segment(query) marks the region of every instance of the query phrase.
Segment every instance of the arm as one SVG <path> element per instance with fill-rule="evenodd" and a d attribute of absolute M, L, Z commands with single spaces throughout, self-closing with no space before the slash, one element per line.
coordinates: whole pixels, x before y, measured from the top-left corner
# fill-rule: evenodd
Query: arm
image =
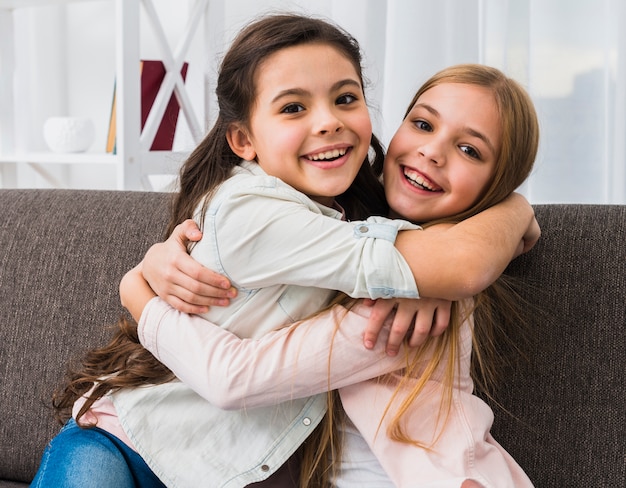
<path fill-rule="evenodd" d="M 126 273 L 120 282 L 119 289 L 120 297 L 122 306 L 127 309 L 134 319 L 138 322 L 148 302 L 157 296 L 145 279 L 142 274 L 143 261 Z"/>
<path fill-rule="evenodd" d="M 421 296 L 455 300 L 471 297 L 493 283 L 513 258 L 530 249 L 537 241 L 540 233 L 532 208 L 521 195 L 514 194 L 503 202 L 454 226 L 436 226 L 420 231 L 400 231 L 395 244 L 408 263 L 416 279 Z M 153 246 L 144 260 L 144 275 L 152 287 L 171 305 L 183 311 L 176 297 L 182 302 L 204 306 L 208 304 L 207 297 L 224 298 L 225 294 L 234 292 L 222 289 L 213 295 L 215 282 L 207 269 L 187 255 L 186 245 L 189 241 L 184 235 L 186 229 L 180 226 L 166 242 Z M 176 269 L 177 273 L 168 274 L 167 269 Z M 193 221 L 189 221 L 185 226 L 194 227 Z"/>
<path fill-rule="evenodd" d="M 513 257 L 530 249 L 539 238 L 539 229 L 531 207 L 523 197 L 514 194 L 504 202 L 457 225 L 433 227 L 423 231 L 401 231 L 395 245 L 401 250 L 417 279 L 422 296 L 440 296 L 452 300 L 474 295 L 494 282 Z M 206 285 L 194 279 L 207 270 L 187 255 L 183 225 L 179 227 L 165 243 L 155 245 L 151 250 L 155 256 L 158 248 L 162 257 L 152 259 L 149 253 L 144 261 L 144 275 L 155 289 L 161 289 L 158 279 L 164 275 L 159 268 L 160 264 L 171 262 L 170 256 L 184 264 L 180 269 L 187 269 L 189 274 L 181 276 L 180 282 L 192 283 L 196 290 Z M 449 305 L 439 299 L 428 305 L 423 299 L 419 305 L 423 309 L 431 306 L 431 312 L 420 312 L 414 322 L 411 315 L 402 323 L 396 320 L 388 344 L 388 353 L 394 354 L 410 325 L 414 327 L 410 345 L 422 343 L 428 334 L 436 335 L 444 330 L 448 322 Z M 377 333 L 389 311 L 390 301 L 385 306 L 379 301 L 365 335 L 365 343 L 368 348 L 376 341 Z M 190 291 L 187 297 L 188 303 L 201 302 L 206 298 Z M 190 311 L 180 307 L 168 294 L 160 293 L 169 304 L 183 311 Z M 189 233 L 197 228 L 190 220 L 187 229 Z"/>
<path fill-rule="evenodd" d="M 367 310 L 360 309 L 362 314 L 337 306 L 313 318 L 267 334 L 259 339 L 241 339 L 229 332 L 211 324 L 201 317 L 178 312 L 157 297 L 144 280 L 139 266 L 126 274 L 120 285 L 121 296 L 132 293 L 134 303 L 147 305 L 141 317 L 135 315 L 145 307 L 132 307 L 128 310 L 138 319 L 140 342 L 176 374 L 181 380 L 214 405 L 224 409 L 266 406 L 296 398 L 309 396 L 363 381 L 403 367 L 404 355 L 394 358 L 385 355 L 384 346 L 380 345 L 369 351 L 364 350 L 362 344 L 362 331 L 367 321 Z M 386 328 L 380 336 L 386 339 Z"/>
<path fill-rule="evenodd" d="M 429 228 L 425 231 L 401 231 L 396 240 L 396 246 L 407 261 L 416 279 L 421 296 L 436 297 L 451 300 L 470 298 L 486 288 L 498 278 L 512 259 L 529 250 L 538 240 L 540 231 L 532 208 L 523 196 L 514 194 L 501 203 L 455 225 Z"/>

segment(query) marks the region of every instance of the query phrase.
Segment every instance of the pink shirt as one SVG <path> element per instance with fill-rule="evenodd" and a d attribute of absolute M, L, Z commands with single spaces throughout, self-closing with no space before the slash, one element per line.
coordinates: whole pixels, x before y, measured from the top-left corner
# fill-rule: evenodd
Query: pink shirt
<path fill-rule="evenodd" d="M 369 352 L 362 345 L 362 332 L 369 311 L 363 306 L 350 311 L 338 307 L 297 325 L 270 333 L 257 340 L 239 338 L 199 317 L 179 313 L 156 297 L 146 307 L 139 323 L 141 343 L 208 401 L 226 409 L 265 406 L 338 388 L 344 409 L 394 484 L 399 487 L 458 488 L 465 479 L 473 479 L 488 488 L 523 488 L 534 486 L 519 466 L 489 433 L 493 419 L 492 410 L 481 400 L 472 394 L 473 384 L 469 375 L 469 363 L 471 356 L 471 323 L 465 323 L 461 332 L 459 371 L 450 414 L 444 419 L 438 418 L 442 387 L 435 377 L 407 414 L 408 435 L 424 441 L 438 439 L 431 450 L 427 450 L 391 440 L 385 433 L 389 418 L 382 415 L 395 389 L 390 382 L 377 377 L 402 368 L 403 353 L 394 359 L 385 355 L 384 348 L 388 332 L 385 328 L 375 348 Z M 110 397 L 97 401 L 84 419 L 114 434 L 133 447 L 120 424 Z M 77 402 L 73 411 L 78 411 L 82 402 Z M 342 325 L 335 331 L 335 326 L 340 320 Z"/>
<path fill-rule="evenodd" d="M 127 436 L 120 423 L 116 410 L 110 397 L 104 396 L 97 400 L 87 412 L 81 418 L 79 423 L 83 426 L 91 426 L 95 425 L 100 428 L 116 436 L 131 448 L 135 450 L 133 443 Z M 75 402 L 72 411 L 72 415 L 75 420 L 78 412 L 86 400 L 82 398 Z"/>
<path fill-rule="evenodd" d="M 484 402 L 472 394 L 473 384 L 469 374 L 471 351 L 471 323 L 465 323 L 461 330 L 459 369 L 451 410 L 447 419 L 438 418 L 442 388 L 436 377 L 429 383 L 427 391 L 413 405 L 407 417 L 408 432 L 411 437 L 427 441 L 437 439 L 432 449 L 428 450 L 391 440 L 386 435 L 387 417 L 378 431 L 379 421 L 395 387 L 375 377 L 402 368 L 403 354 L 391 359 L 384 352 L 387 330 L 383 333 L 375 349 L 368 352 L 362 345 L 362 334 L 369 311 L 365 306 L 349 311 L 339 306 L 299 325 L 266 334 L 257 340 L 242 339 L 197 317 L 178 313 L 159 298 L 154 298 L 146 307 L 139 323 L 139 332 L 141 343 L 173 371 L 180 379 L 213 404 L 225 409 L 265 406 L 338 388 L 344 408 L 395 485 L 401 487 L 459 487 L 464 480 L 472 479 L 492 488 L 533 487 L 532 483 L 513 459 L 489 434 L 494 414 Z"/>

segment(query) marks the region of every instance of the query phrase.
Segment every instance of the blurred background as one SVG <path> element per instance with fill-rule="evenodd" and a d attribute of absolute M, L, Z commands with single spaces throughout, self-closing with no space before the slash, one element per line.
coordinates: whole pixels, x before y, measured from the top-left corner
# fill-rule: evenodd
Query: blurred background
<path fill-rule="evenodd" d="M 626 203 L 626 31 L 620 27 L 626 22 L 626 2 L 615 0 L 328 0 L 305 1 L 245 0 L 205 0 L 199 27 L 190 40 L 185 60 L 190 64 L 185 84 L 203 132 L 209 127 L 215 115 L 212 93 L 217 66 L 222 54 L 239 29 L 257 15 L 274 11 L 292 11 L 330 18 L 358 38 L 364 53 L 368 97 L 376 134 L 387 144 L 417 87 L 437 70 L 449 65 L 464 62 L 477 62 L 497 67 L 526 87 L 537 106 L 542 132 L 540 151 L 532 177 L 522 190 L 532 203 Z M 0 150 L 2 166 L 9 167 L 14 159 L 28 160 L 12 154 L 34 154 L 47 149 L 41 130 L 46 119 L 58 115 L 89 117 L 95 126 L 95 138 L 89 152 L 105 152 L 116 71 L 116 30 L 121 2 L 109 0 L 56 1 L 52 0 L 0 0 L 0 104 L 0 117 L 11 108 L 11 120 L 3 120 L 0 128 L 4 133 Z M 3 176 L 2 186 L 33 187 L 63 186 L 85 188 L 120 188 L 108 165 L 56 165 L 53 159 L 45 166 L 56 178 L 45 178 L 36 164 L 16 164 L 11 177 Z M 160 59 L 158 35 L 148 22 L 146 3 L 158 14 L 167 41 L 174 47 L 185 34 L 197 0 L 141 0 L 138 33 L 141 59 Z M 185 117 L 180 115 L 173 148 L 185 155 L 196 143 Z M 152 189 L 171 189 L 172 175 L 153 180 Z M 5 89 L 7 80 L 12 81 L 12 95 Z"/>

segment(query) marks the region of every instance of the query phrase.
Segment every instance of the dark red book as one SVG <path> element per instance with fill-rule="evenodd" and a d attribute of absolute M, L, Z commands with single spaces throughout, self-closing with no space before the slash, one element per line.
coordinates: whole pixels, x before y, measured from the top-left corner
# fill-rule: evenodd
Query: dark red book
<path fill-rule="evenodd" d="M 140 60 L 141 95 L 141 129 L 143 129 L 166 73 L 162 60 Z M 172 93 L 150 150 L 172 150 L 174 137 L 180 108 L 174 93 Z M 106 151 L 116 153 L 116 94 L 114 89 L 113 99 Z M 182 77 L 185 81 L 189 63 L 185 62 L 181 69 Z"/>

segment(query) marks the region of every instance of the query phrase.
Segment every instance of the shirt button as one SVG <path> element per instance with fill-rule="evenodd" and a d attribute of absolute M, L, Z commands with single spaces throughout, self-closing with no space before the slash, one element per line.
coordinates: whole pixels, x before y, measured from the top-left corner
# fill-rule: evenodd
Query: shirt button
<path fill-rule="evenodd" d="M 359 227 L 359 231 L 362 233 L 367 233 L 369 229 L 366 225 L 363 225 Z"/>
<path fill-rule="evenodd" d="M 305 426 L 309 426 L 311 423 L 311 419 L 306 417 L 302 421 Z"/>
<path fill-rule="evenodd" d="M 261 470 L 265 472 L 269 471 L 269 469 L 270 469 L 268 465 L 265 464 L 261 466 Z"/>

